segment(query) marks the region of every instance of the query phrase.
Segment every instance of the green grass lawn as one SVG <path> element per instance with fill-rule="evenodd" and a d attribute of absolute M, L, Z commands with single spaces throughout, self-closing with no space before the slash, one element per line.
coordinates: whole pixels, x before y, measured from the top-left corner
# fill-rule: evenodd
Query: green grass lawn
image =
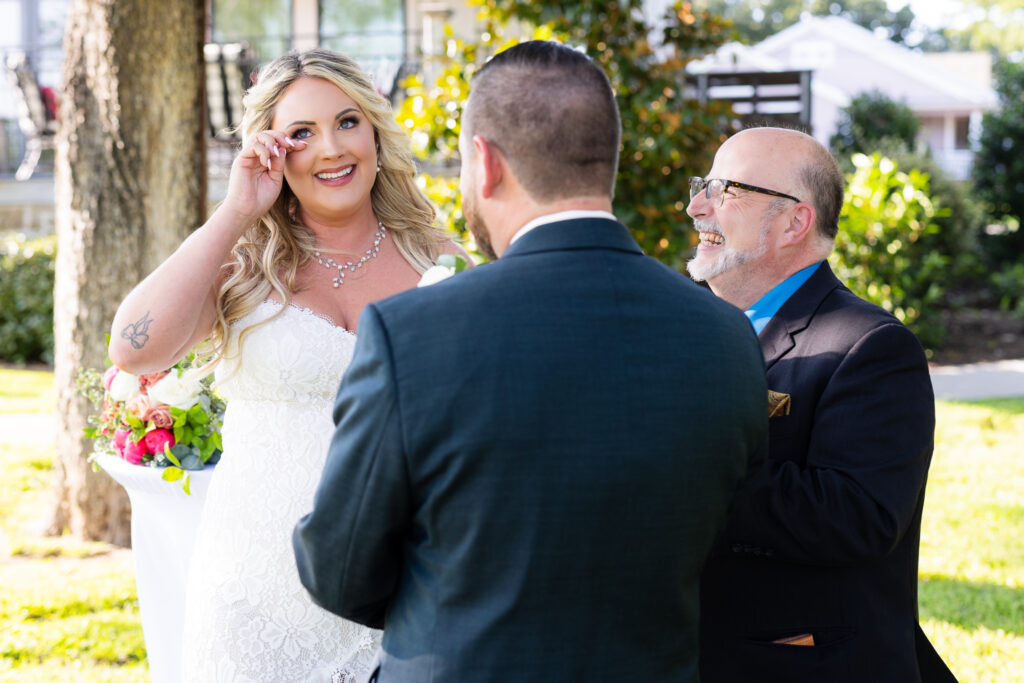
<path fill-rule="evenodd" d="M 0 368 L 0 515 L 0 682 L 12 681 L 40 683 L 75 681 L 137 683 L 149 681 L 130 551 L 98 543 L 81 543 L 68 538 L 49 538 L 42 535 L 51 502 L 54 453 L 52 419 L 54 404 L 53 374 L 49 372 Z"/>
<path fill-rule="evenodd" d="M 49 372 L 0 369 L 0 467 L 4 473 L 0 489 L 0 681 L 58 681 L 123 682 L 148 680 L 130 552 L 104 545 L 41 536 L 49 503 L 53 461 L 52 435 L 30 427 L 53 411 L 53 376 Z M 920 611 L 923 626 L 940 653 L 963 683 L 1024 683 L 1024 466 L 1024 402 L 1024 398 L 965 403 L 939 402 L 937 415 L 936 448 L 929 481 L 922 533 L 920 568 Z M 29 425 L 29 429 L 10 430 L 12 424 Z"/>
<path fill-rule="evenodd" d="M 938 403 L 936 445 L 925 505 L 920 561 L 920 612 L 924 629 L 962 682 L 1001 683 L 1024 681 L 1024 533 L 1024 398 L 965 403 Z"/>

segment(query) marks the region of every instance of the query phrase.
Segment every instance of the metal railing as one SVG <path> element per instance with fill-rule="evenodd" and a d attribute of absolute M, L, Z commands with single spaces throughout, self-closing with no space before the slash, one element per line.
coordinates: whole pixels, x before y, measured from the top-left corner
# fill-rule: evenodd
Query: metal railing
<path fill-rule="evenodd" d="M 407 35 L 405 31 L 388 31 L 339 33 L 312 37 L 299 35 L 219 36 L 217 43 L 244 44 L 246 51 L 242 68 L 256 70 L 293 45 L 314 42 L 344 52 L 353 58 L 372 76 L 379 91 L 394 100 L 400 80 L 420 64 L 420 59 L 406 54 Z M 0 177 L 12 177 L 26 153 L 26 140 L 19 127 L 15 93 L 6 78 L 0 78 Z M 208 95 L 211 99 L 210 117 L 211 141 L 230 142 L 221 132 L 237 122 L 244 83 L 235 85 L 233 74 L 220 81 L 221 85 L 208 86 Z M 62 66 L 62 49 L 60 45 L 21 45 L 0 52 L 0 58 L 5 62 L 9 52 L 25 52 L 40 85 L 59 90 Z M 52 154 L 47 149 L 35 173 L 44 176 L 52 173 Z M 212 150 L 211 163 L 219 167 L 228 155 Z M 224 105 L 228 97 L 231 104 Z"/>

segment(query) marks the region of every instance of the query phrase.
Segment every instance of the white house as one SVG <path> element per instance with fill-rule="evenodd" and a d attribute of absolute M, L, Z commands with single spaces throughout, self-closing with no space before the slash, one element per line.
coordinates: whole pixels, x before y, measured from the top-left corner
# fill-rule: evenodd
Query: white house
<path fill-rule="evenodd" d="M 840 17 L 808 17 L 752 47 L 731 42 L 707 58 L 690 65 L 694 73 L 715 73 L 733 71 L 774 71 L 808 69 L 813 71 L 811 106 L 812 134 L 826 145 L 836 129 L 840 112 L 856 95 L 872 90 L 878 90 L 910 107 L 922 120 L 922 139 L 930 146 L 934 156 L 955 178 L 968 177 L 973 154 L 971 147 L 979 131 L 982 113 L 997 107 L 997 96 L 991 85 L 991 59 L 987 53 L 923 53 L 910 50 Z"/>

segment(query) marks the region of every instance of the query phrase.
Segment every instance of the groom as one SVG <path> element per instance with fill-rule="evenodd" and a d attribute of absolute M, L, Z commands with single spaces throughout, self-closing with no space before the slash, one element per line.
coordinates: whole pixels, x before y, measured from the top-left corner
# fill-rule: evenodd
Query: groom
<path fill-rule="evenodd" d="M 698 573 L 736 489 L 765 453 L 767 414 L 763 361 L 754 333 L 743 314 L 644 254 L 611 212 L 621 128 L 614 97 L 604 73 L 584 54 L 556 43 L 534 40 L 496 55 L 475 77 L 461 125 L 461 186 L 465 215 L 480 247 L 501 258 L 450 279 L 370 305 L 361 318 L 355 355 L 337 396 L 335 434 L 313 509 L 296 527 L 293 543 L 302 580 L 318 604 L 348 619 L 384 629 L 379 682 L 697 681 Z"/>

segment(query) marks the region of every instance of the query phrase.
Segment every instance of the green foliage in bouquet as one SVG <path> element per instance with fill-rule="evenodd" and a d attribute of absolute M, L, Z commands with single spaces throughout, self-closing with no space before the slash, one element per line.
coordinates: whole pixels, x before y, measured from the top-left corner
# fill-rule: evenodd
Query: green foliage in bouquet
<path fill-rule="evenodd" d="M 481 42 L 470 44 L 448 37 L 446 53 L 433 65 L 437 75 L 430 84 L 416 76 L 403 82 L 408 95 L 399 112 L 398 121 L 412 133 L 415 152 L 440 168 L 423 179 L 425 190 L 456 233 L 464 233 L 464 223 L 451 176 L 455 174 L 461 100 L 465 99 L 473 73 L 492 55 L 525 39 L 555 39 L 584 48 L 609 76 L 622 117 L 622 140 L 614 212 L 631 230 L 644 250 L 672 267 L 683 268 L 696 238 L 685 212 L 689 176 L 705 174 L 732 121 L 731 109 L 723 102 L 702 103 L 686 94 L 686 66 L 728 40 L 727 25 L 707 12 L 695 12 L 690 3 L 678 3 L 667 9 L 656 31 L 645 17 L 643 0 L 600 0 L 588 3 L 529 0 L 473 0 L 480 7 Z M 515 38 L 502 37 L 514 31 L 513 26 L 520 27 Z"/>
<path fill-rule="evenodd" d="M 101 412 L 89 418 L 90 426 L 85 429 L 85 436 L 96 440 L 90 462 L 102 454 L 118 457 L 132 464 L 164 468 L 162 479 L 173 482 L 180 481 L 185 493 L 189 492 L 188 471 L 199 470 L 219 460 L 222 448 L 221 431 L 225 402 L 212 390 L 212 377 L 197 377 L 192 370 L 192 354 L 165 371 L 136 377 L 111 365 L 103 374 L 94 369 L 83 369 L 77 379 L 77 390 L 90 399 Z"/>
<path fill-rule="evenodd" d="M 860 154 L 853 157 L 855 172 L 847 177 L 847 186 L 835 249 L 829 260 L 839 279 L 857 294 L 889 311 L 913 330 L 926 348 L 933 348 L 942 340 L 942 330 L 934 304 L 943 298 L 944 284 L 949 257 L 930 247 L 926 238 L 938 231 L 934 218 L 941 212 L 930 201 L 928 176 L 916 170 L 901 171 L 893 160 L 877 154 L 870 156 Z"/>

